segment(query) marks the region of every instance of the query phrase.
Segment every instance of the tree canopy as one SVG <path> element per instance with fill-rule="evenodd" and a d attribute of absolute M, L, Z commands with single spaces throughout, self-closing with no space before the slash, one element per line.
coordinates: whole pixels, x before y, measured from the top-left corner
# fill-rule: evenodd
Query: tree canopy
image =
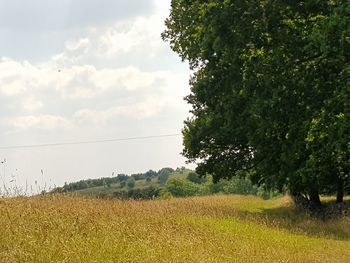
<path fill-rule="evenodd" d="M 164 40 L 169 41 L 171 48 L 190 64 L 193 74 L 190 81 L 191 93 L 186 99 L 192 106 L 191 115 L 185 122 L 183 154 L 192 162 L 198 163 L 197 172 L 202 175 L 209 173 L 216 179 L 233 177 L 239 170 L 251 170 L 251 179 L 270 188 L 287 189 L 295 196 L 302 195 L 316 205 L 320 204 L 319 193 L 338 191 L 338 201 L 342 201 L 344 191 L 349 186 L 350 158 L 350 0 L 336 1 L 310 0 L 306 1 L 246 0 L 172 0 L 170 17 L 165 21 L 167 28 L 162 35 Z"/>

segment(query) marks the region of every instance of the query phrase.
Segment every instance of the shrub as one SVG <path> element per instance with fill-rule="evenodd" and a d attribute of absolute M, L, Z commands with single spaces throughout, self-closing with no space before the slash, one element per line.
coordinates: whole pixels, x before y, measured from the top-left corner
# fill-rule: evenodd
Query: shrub
<path fill-rule="evenodd" d="M 160 189 L 153 186 L 151 186 L 146 188 L 140 189 L 141 188 L 134 189 L 130 189 L 127 194 L 128 194 L 127 198 L 138 199 L 152 199 L 158 197 L 160 192 Z"/>
<path fill-rule="evenodd" d="M 171 178 L 166 182 L 165 187 L 165 189 L 174 196 L 177 197 L 185 197 L 189 196 L 200 195 L 201 189 L 202 188 L 198 185 L 183 179 L 179 178 Z"/>
<path fill-rule="evenodd" d="M 159 195 L 161 199 L 166 200 L 173 198 L 173 195 L 165 189 L 161 189 L 163 190 L 160 190 L 160 195 Z"/>
<path fill-rule="evenodd" d="M 201 178 L 197 173 L 191 172 L 190 172 L 187 177 L 186 179 L 192 182 L 197 184 L 201 184 L 206 182 L 206 179 L 205 178 Z"/>
<path fill-rule="evenodd" d="M 249 195 L 256 195 L 258 191 L 257 187 L 253 185 L 251 181 L 248 179 L 246 179 L 235 177 L 230 180 L 225 182 L 223 185 L 223 192 L 226 194 L 230 194 Z"/>
<path fill-rule="evenodd" d="M 158 177 L 158 181 L 160 185 L 164 185 L 167 181 L 171 173 L 169 170 L 163 169 L 160 172 L 159 170 Z"/>
<path fill-rule="evenodd" d="M 265 200 L 271 199 L 276 197 L 281 196 L 281 193 L 276 190 L 267 190 L 264 185 L 263 185 L 259 187 L 257 191 L 257 196 Z"/>
<path fill-rule="evenodd" d="M 134 178 L 130 178 L 127 180 L 127 184 L 128 188 L 134 188 L 135 184 L 135 179 Z"/>

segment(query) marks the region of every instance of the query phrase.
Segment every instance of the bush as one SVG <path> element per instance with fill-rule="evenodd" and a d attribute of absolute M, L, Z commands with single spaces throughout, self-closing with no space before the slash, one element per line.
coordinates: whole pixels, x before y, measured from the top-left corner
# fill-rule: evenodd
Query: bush
<path fill-rule="evenodd" d="M 271 199 L 276 197 L 281 196 L 281 193 L 276 190 L 269 190 L 265 189 L 265 186 L 263 185 L 259 187 L 257 192 L 257 196 L 265 200 Z"/>
<path fill-rule="evenodd" d="M 167 200 L 173 198 L 173 195 L 171 193 L 164 189 L 163 188 L 160 192 L 160 195 L 159 195 L 161 199 Z"/>
<path fill-rule="evenodd" d="M 127 180 L 127 184 L 128 188 L 134 188 L 135 184 L 135 179 L 134 178 L 130 178 Z"/>
<path fill-rule="evenodd" d="M 136 189 L 132 189 L 128 191 L 128 198 L 139 199 L 152 199 L 158 197 L 160 192 L 160 189 L 153 186 L 151 186 L 146 188 L 140 189 L 141 188 Z"/>
<path fill-rule="evenodd" d="M 186 179 L 192 182 L 197 184 L 201 184 L 206 182 L 206 179 L 205 178 L 201 178 L 197 173 L 192 172 L 190 173 L 189 173 Z"/>
<path fill-rule="evenodd" d="M 258 188 L 252 184 L 252 182 L 248 179 L 246 179 L 235 177 L 230 180 L 225 182 L 222 187 L 225 194 L 230 194 L 249 195 L 256 195 L 258 191 Z"/>
<path fill-rule="evenodd" d="M 263 199 L 269 199 L 277 197 L 281 195 L 279 191 L 275 190 L 268 190 L 263 186 L 258 187 L 251 182 L 252 181 L 247 178 L 234 177 L 229 180 L 221 180 L 217 183 L 213 183 L 211 177 L 207 183 L 203 184 L 202 190 L 204 194 L 219 194 L 217 193 L 228 194 L 251 195 L 255 195 Z"/>
<path fill-rule="evenodd" d="M 169 170 L 163 169 L 160 172 L 159 170 L 158 177 L 158 182 L 160 185 L 164 185 L 167 181 L 171 173 Z"/>
<path fill-rule="evenodd" d="M 171 178 L 166 182 L 165 187 L 165 189 L 174 196 L 177 197 L 185 197 L 197 195 L 200 195 L 201 191 L 201 187 L 198 185 L 183 179 L 177 178 Z"/>
<path fill-rule="evenodd" d="M 114 192 L 114 196 L 119 198 L 130 199 L 152 199 L 160 196 L 160 188 L 154 187 L 155 186 L 151 186 L 149 187 L 141 189 L 139 188 L 134 189 L 130 189 L 127 191 L 124 190 L 120 191 Z"/>

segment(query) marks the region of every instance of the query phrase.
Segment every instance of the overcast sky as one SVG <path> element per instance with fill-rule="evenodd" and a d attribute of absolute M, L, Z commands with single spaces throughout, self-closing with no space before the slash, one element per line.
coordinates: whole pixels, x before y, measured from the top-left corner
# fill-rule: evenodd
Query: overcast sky
<path fill-rule="evenodd" d="M 122 138 L 166 134 L 180 133 L 188 113 L 189 107 L 182 98 L 189 93 L 188 81 L 189 75 L 188 65 L 180 60 L 161 39 L 160 35 L 164 28 L 164 20 L 169 14 L 170 0 L 34 0 L 30 1 L 16 0 L 0 0 L 0 147 L 7 146 Z M 91 145 L 68 146 L 33 149 L 0 150 L 0 160 L 6 159 L 6 163 L 0 165 L 0 178 L 7 186 L 31 184 L 35 182 L 60 185 L 64 183 L 89 178 L 109 177 L 114 173 L 133 173 L 165 167 L 175 167 L 185 165 L 185 160 L 180 154 L 182 147 L 181 137 L 117 142 Z"/>

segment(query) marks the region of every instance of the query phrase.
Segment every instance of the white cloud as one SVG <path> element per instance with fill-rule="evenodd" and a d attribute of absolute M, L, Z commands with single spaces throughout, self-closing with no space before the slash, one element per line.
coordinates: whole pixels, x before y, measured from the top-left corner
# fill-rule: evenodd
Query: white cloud
<path fill-rule="evenodd" d="M 77 111 L 74 115 L 74 119 L 79 123 L 86 123 L 105 124 L 109 121 L 120 118 L 137 120 L 142 119 L 149 118 L 153 117 L 161 112 L 167 108 L 169 108 L 169 104 L 166 99 L 162 98 L 157 98 L 149 98 L 143 101 L 132 104 L 118 106 L 110 108 L 109 109 L 100 111 L 88 109 L 84 109 Z"/>
<path fill-rule="evenodd" d="M 99 50 L 106 56 L 109 56 L 117 54 L 120 52 L 125 52 L 129 53 L 134 51 L 136 49 L 142 49 L 145 53 L 157 51 L 157 48 L 163 47 L 164 44 L 160 38 L 159 32 L 161 32 L 163 27 L 159 22 L 158 16 L 152 16 L 148 18 L 141 17 L 136 19 L 131 22 L 125 23 L 117 23 L 114 27 L 107 29 L 105 33 L 97 40 L 100 44 L 103 49 Z"/>
<path fill-rule="evenodd" d="M 54 91 L 58 92 L 62 98 L 73 99 L 81 99 L 92 98 L 100 95 L 109 90 L 119 90 L 134 91 L 149 88 L 153 85 L 155 81 L 161 77 L 162 72 L 144 72 L 133 66 L 122 68 L 106 68 L 98 69 L 90 65 L 80 65 L 63 68 L 54 68 L 49 64 L 33 65 L 28 62 L 22 63 L 6 59 L 0 62 L 0 95 L 9 96 L 30 96 L 30 101 L 25 103 L 25 108 L 31 110 L 31 106 L 27 107 L 30 103 L 33 107 L 33 92 Z M 40 106 L 36 103 L 37 108 Z"/>
<path fill-rule="evenodd" d="M 115 68 L 109 68 L 97 69 L 93 66 L 87 65 L 82 66 L 74 66 L 70 68 L 64 68 L 60 70 L 59 76 L 56 81 L 57 81 L 56 85 L 57 89 L 64 98 L 75 99 L 82 99 L 93 98 L 102 95 L 107 91 L 116 90 L 132 91 L 145 89 L 146 88 L 150 88 L 157 78 L 158 72 L 141 72 L 137 67 Z"/>
<path fill-rule="evenodd" d="M 160 35 L 164 28 L 162 20 L 158 14 L 155 15 L 147 17 L 139 17 L 132 19 L 117 22 L 105 28 L 94 29 L 90 29 L 88 34 L 77 38 L 66 41 L 65 46 L 65 50 L 61 53 L 53 57 L 52 63 L 62 66 L 82 64 L 89 64 L 99 62 L 111 64 L 122 64 L 128 61 L 132 57 L 137 57 L 138 64 L 148 60 L 154 59 L 165 50 L 169 50 L 167 44 L 162 41 Z"/>
<path fill-rule="evenodd" d="M 17 95 L 22 92 L 26 89 L 26 80 L 22 77 L 27 74 L 28 70 L 30 70 L 27 63 L 20 63 L 13 61 L 9 59 L 3 58 L 0 63 L 0 94 L 7 96 L 13 96 Z"/>
<path fill-rule="evenodd" d="M 82 50 L 86 48 L 89 44 L 90 40 L 87 38 L 82 38 L 78 40 L 70 40 L 66 41 L 65 46 L 65 48 L 69 51 Z"/>
<path fill-rule="evenodd" d="M 53 74 L 53 70 L 46 68 L 40 68 L 40 66 L 34 65 L 26 61 L 22 62 L 15 61 L 7 58 L 2 58 L 0 62 L 0 95 L 9 96 L 19 96 L 25 93 L 42 88 L 54 86 L 54 81 L 57 77 Z"/>
<path fill-rule="evenodd" d="M 28 97 L 23 100 L 22 105 L 23 109 L 29 111 L 35 111 L 40 110 L 43 106 L 43 102 L 33 97 Z"/>
<path fill-rule="evenodd" d="M 24 129 L 34 128 L 37 129 L 56 129 L 67 128 L 71 127 L 71 123 L 67 120 L 64 118 L 60 116 L 46 115 L 41 115 L 37 116 L 29 116 L 17 117 L 11 120 L 10 121 L 13 126 L 17 128 Z"/>

